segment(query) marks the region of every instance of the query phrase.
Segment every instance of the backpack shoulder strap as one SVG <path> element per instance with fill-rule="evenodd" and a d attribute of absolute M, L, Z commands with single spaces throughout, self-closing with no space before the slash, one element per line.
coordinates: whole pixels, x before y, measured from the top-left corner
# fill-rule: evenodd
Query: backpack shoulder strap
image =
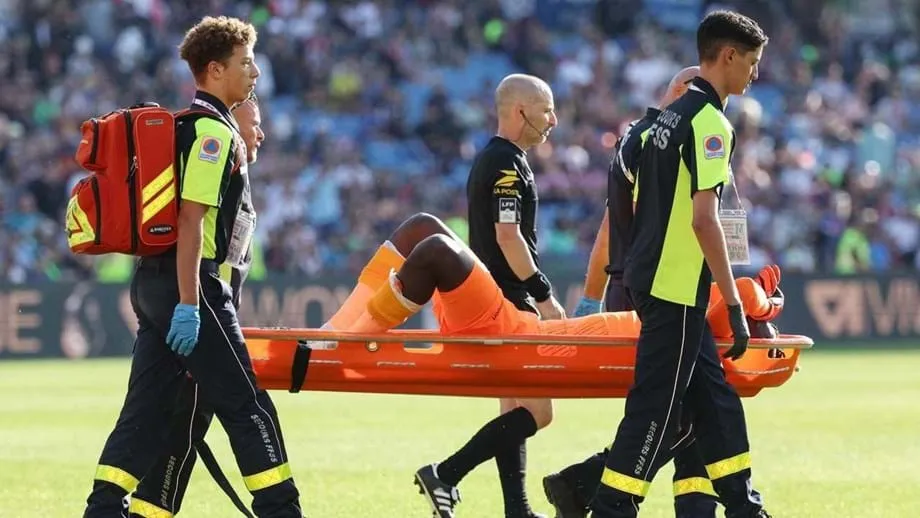
<path fill-rule="evenodd" d="M 176 121 L 189 119 L 191 120 L 206 117 L 224 122 L 223 118 L 218 114 L 216 114 L 209 110 L 192 106 L 194 107 L 185 108 L 174 113 L 173 116 Z"/>

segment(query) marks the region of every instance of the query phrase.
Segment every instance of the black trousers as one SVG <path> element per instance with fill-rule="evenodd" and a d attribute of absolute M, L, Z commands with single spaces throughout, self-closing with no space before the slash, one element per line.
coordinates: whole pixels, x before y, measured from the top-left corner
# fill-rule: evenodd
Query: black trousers
<path fill-rule="evenodd" d="M 702 457 L 693 434 L 692 418 L 689 412 L 683 412 L 677 439 L 671 447 L 674 457 L 673 493 L 675 498 L 675 518 L 715 518 L 717 498 L 711 486 Z M 631 311 L 635 309 L 622 280 L 612 276 L 607 286 L 606 300 L 606 311 Z"/>
<path fill-rule="evenodd" d="M 726 510 L 726 518 L 753 517 L 763 508 L 760 495 L 753 489 L 745 418 L 739 396 L 726 379 L 712 335 L 706 322 L 704 309 L 667 302 L 645 293 L 629 291 L 629 296 L 642 322 L 637 348 L 635 380 L 626 399 L 625 413 L 608 456 L 597 492 L 590 505 L 593 518 L 632 518 L 637 516 L 639 508 L 657 471 L 674 456 L 672 446 L 677 442 L 682 412 L 688 412 L 707 473 Z"/>
<path fill-rule="evenodd" d="M 189 476 L 195 438 L 203 437 L 212 410 L 225 430 L 244 481 L 253 496 L 252 510 L 259 517 L 302 517 L 298 491 L 293 481 L 276 410 L 267 392 L 258 389 L 228 285 L 219 279 L 217 264 L 203 260 L 200 275 L 200 305 L 201 323 L 198 345 L 188 357 L 179 357 L 171 351 L 165 341 L 178 295 L 174 258 L 145 258 L 140 260 L 131 285 L 131 301 L 139 322 L 127 393 L 119 418 L 103 449 L 84 518 L 123 517 L 122 498 L 136 488 L 141 478 L 152 477 L 159 492 L 154 499 L 132 498 L 131 513 L 137 516 L 154 515 L 168 509 L 182 495 L 175 495 L 176 488 L 183 490 Z M 168 455 L 167 441 L 176 441 L 181 437 L 188 437 L 185 455 Z"/>
<path fill-rule="evenodd" d="M 131 496 L 131 506 L 129 510 L 129 518 L 148 518 L 142 511 L 150 504 L 174 514 L 178 514 L 197 458 L 196 445 L 203 441 L 214 415 L 213 410 L 200 399 L 197 385 L 190 377 L 180 390 L 179 400 L 175 408 L 165 447 L 155 461 L 153 467 L 142 477 L 138 486 Z"/>
<path fill-rule="evenodd" d="M 717 499 L 708 480 L 706 469 L 692 433 L 692 423 L 689 413 L 683 412 L 678 439 L 670 447 L 674 457 L 675 471 L 673 479 L 675 514 L 676 518 L 715 518 Z M 586 505 L 593 497 L 603 473 L 609 448 L 588 457 L 583 462 L 567 467 L 562 473 L 568 480 L 577 493 L 578 499 Z M 608 283 L 605 298 L 605 312 L 632 311 L 634 308 L 621 279 L 613 275 Z"/>

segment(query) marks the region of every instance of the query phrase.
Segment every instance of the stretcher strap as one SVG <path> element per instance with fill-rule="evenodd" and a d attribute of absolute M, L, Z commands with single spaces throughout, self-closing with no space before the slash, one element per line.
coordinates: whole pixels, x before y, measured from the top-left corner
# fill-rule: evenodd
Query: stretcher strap
<path fill-rule="evenodd" d="M 221 469 L 215 457 L 209 447 L 203 439 L 196 444 L 196 449 L 200 458 L 205 465 L 214 480 L 229 498 L 234 505 L 242 514 L 248 518 L 255 518 L 242 501 Z"/>
<path fill-rule="evenodd" d="M 303 385 L 307 374 L 307 370 L 309 366 L 311 353 L 312 349 L 308 346 L 306 341 L 299 340 L 295 351 L 292 366 L 290 393 L 298 393 Z"/>

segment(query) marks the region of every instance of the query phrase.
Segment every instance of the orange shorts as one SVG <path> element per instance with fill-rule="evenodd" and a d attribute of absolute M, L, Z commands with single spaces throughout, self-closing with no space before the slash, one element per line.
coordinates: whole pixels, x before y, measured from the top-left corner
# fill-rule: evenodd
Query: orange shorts
<path fill-rule="evenodd" d="M 489 272 L 482 264 L 476 262 L 470 275 L 460 286 L 448 292 L 436 292 L 432 299 L 433 311 L 438 320 L 440 331 L 445 334 L 467 334 L 500 335 L 519 334 L 529 326 L 535 327 L 538 317 L 531 313 L 519 310 L 505 298 Z"/>

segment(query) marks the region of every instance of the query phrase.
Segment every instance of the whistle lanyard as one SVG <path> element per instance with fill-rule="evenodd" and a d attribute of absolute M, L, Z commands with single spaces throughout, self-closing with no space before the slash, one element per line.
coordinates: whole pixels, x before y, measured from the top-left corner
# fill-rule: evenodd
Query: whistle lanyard
<path fill-rule="evenodd" d="M 213 112 L 222 118 L 226 122 L 228 123 L 235 133 L 239 134 L 239 129 L 235 121 L 228 117 L 216 107 L 212 104 L 197 97 L 193 99 L 192 104 L 202 107 L 208 110 Z"/>

